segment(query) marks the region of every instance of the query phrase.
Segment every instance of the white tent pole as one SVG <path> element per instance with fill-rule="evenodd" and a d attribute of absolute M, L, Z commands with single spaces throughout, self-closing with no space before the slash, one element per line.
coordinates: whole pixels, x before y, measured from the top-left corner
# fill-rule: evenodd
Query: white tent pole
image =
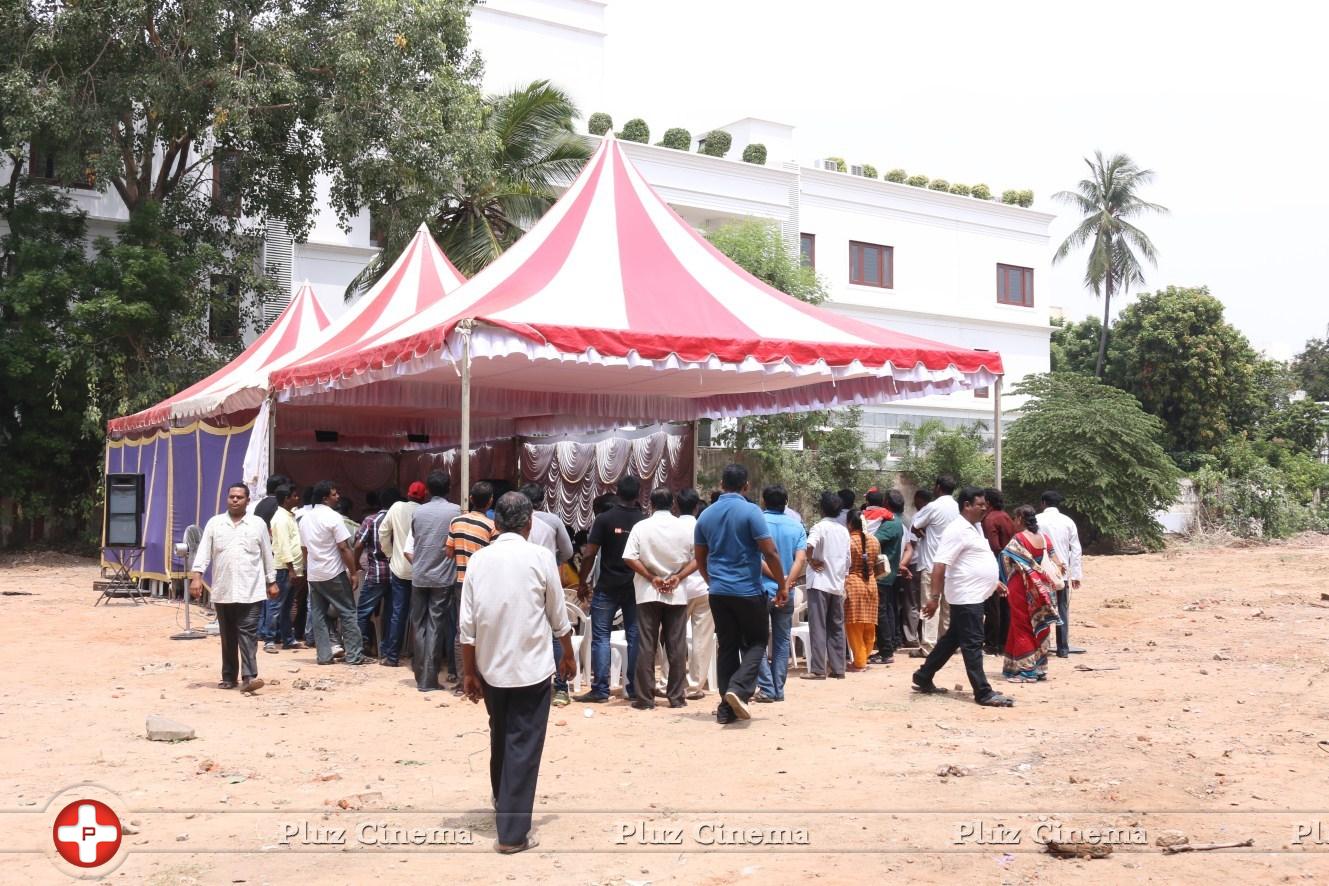
<path fill-rule="evenodd" d="M 269 418 L 267 431 L 268 435 L 268 475 L 270 476 L 276 473 L 276 417 L 275 410 L 277 401 L 274 393 L 269 392 Z M 260 489 L 265 489 L 267 477 L 259 478 Z"/>
<path fill-rule="evenodd" d="M 457 328 L 462 340 L 460 420 L 461 424 L 460 451 L 459 450 L 461 488 L 459 495 L 464 510 L 469 507 L 468 500 L 470 489 L 470 468 L 469 453 L 471 445 L 471 335 L 474 321 L 468 319 L 460 322 Z"/>
<path fill-rule="evenodd" d="M 1003 376 L 997 376 L 994 385 L 993 407 L 994 413 L 994 461 L 995 483 L 996 488 L 1002 488 L 1003 470 L 1002 425 L 1002 396 Z"/>

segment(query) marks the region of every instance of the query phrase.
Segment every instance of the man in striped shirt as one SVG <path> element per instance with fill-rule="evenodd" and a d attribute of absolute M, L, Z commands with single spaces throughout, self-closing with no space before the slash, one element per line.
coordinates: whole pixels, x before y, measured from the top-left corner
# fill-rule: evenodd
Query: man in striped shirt
<path fill-rule="evenodd" d="M 460 601 L 467 568 L 472 555 L 489 544 L 498 535 L 494 523 L 485 513 L 493 504 L 493 487 L 488 481 L 479 481 L 472 486 L 469 498 L 469 510 L 451 521 L 445 545 L 445 555 L 455 561 L 456 575 L 450 603 L 453 626 L 460 624 Z M 454 635 L 452 672 L 460 674 L 460 645 Z M 459 696 L 463 693 L 458 683 L 453 694 Z"/>
<path fill-rule="evenodd" d="M 357 607 L 357 619 L 368 655 L 378 656 L 380 648 L 380 642 L 371 619 L 390 592 L 389 559 L 382 547 L 380 532 L 389 508 L 401 498 L 399 491 L 391 487 L 372 495 L 379 508 L 363 518 L 355 538 L 354 557 L 363 573 Z M 386 634 L 386 618 L 380 618 L 380 625 Z"/>

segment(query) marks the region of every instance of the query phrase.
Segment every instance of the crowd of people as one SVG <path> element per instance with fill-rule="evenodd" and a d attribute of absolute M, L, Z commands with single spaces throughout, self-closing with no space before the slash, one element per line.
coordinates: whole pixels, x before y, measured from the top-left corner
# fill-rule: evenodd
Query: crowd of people
<path fill-rule="evenodd" d="M 1003 655 L 1002 679 L 1015 684 L 1047 680 L 1049 658 L 1082 652 L 1069 644 L 1069 596 L 1081 581 L 1081 549 L 1075 526 L 1054 490 L 1008 514 L 1001 490 L 957 485 L 948 475 L 915 494 L 912 520 L 899 490 L 870 488 L 860 508 L 854 490 L 826 491 L 818 499 L 819 518 L 809 529 L 781 485 L 767 485 L 753 502 L 744 466 L 732 464 L 706 507 L 695 489 L 651 489 L 643 509 L 639 480 L 629 475 L 596 502 L 590 530 L 575 534 L 544 507 L 545 490 L 533 484 L 497 497 L 489 481 L 471 486 L 464 511 L 449 499 L 450 475 L 437 470 L 407 490 L 383 489 L 359 524 L 334 483 L 324 480 L 299 497 L 287 477 L 271 477 L 265 498 L 252 504 L 242 483 L 228 489 L 227 510 L 208 521 L 194 565 L 190 592 L 199 597 L 207 569 L 222 636 L 222 688 L 259 689 L 257 646 L 271 654 L 312 644 L 318 664 L 397 666 L 409 656 L 419 692 L 448 690 L 486 704 L 491 727 L 491 784 L 499 825 L 498 852 L 529 849 L 531 811 L 549 707 L 571 703 L 567 684 L 579 671 L 571 640 L 574 621 L 589 623 L 589 687 L 574 700 L 588 705 L 610 702 L 614 630 L 621 624 L 624 699 L 643 712 L 662 702 L 677 709 L 716 692 L 715 720 L 722 725 L 751 718 L 752 705 L 784 702 L 795 620 L 806 615 L 805 680 L 837 679 L 895 663 L 897 652 L 921 659 L 911 681 L 921 693 L 943 692 L 933 678 L 960 651 L 976 703 L 999 708 L 1014 704 L 988 682 L 983 654 Z"/>

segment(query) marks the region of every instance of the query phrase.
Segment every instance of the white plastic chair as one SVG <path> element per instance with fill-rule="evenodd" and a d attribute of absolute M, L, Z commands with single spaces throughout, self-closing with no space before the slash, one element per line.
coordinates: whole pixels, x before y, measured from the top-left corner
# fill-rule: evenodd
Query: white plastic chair
<path fill-rule="evenodd" d="M 625 686 L 627 682 L 623 679 L 628 655 L 628 647 L 625 630 L 613 630 L 610 638 L 611 658 L 609 678 L 609 686 L 611 691 L 617 686 Z"/>
<path fill-rule="evenodd" d="M 792 622 L 789 657 L 789 669 L 797 668 L 799 656 L 798 652 L 799 644 L 802 643 L 804 663 L 806 667 L 808 652 L 810 645 L 810 627 L 806 622 L 807 604 L 796 602 Z"/>
<path fill-rule="evenodd" d="M 571 640 L 577 665 L 577 671 L 574 679 L 570 684 L 574 691 L 580 692 L 582 687 L 583 675 L 589 673 L 590 667 L 589 657 L 590 651 L 589 635 L 590 625 L 590 619 L 579 607 L 570 602 L 565 602 L 568 619 L 573 629 Z"/>

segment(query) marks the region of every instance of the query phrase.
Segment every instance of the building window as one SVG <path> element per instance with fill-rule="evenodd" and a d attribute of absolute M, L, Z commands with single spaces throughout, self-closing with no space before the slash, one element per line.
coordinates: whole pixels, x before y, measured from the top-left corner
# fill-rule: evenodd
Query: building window
<path fill-rule="evenodd" d="M 1033 269 L 1002 264 L 997 264 L 997 301 L 1002 304 L 1030 307 L 1034 307 L 1033 278 Z"/>
<path fill-rule="evenodd" d="M 893 288 L 893 247 L 850 241 L 850 282 L 854 284 L 884 288 Z"/>
<path fill-rule="evenodd" d="M 240 175 L 241 156 L 238 151 L 218 151 L 214 156 L 212 165 L 213 179 L 212 199 L 214 207 L 219 213 L 234 217 L 239 215 L 241 210 Z"/>
<path fill-rule="evenodd" d="M 369 239 L 372 246 L 383 248 L 386 239 L 388 215 L 386 207 L 379 205 L 369 207 Z"/>
<path fill-rule="evenodd" d="M 91 189 L 95 187 L 95 175 L 91 167 L 84 163 L 83 175 L 68 179 L 60 177 L 59 158 L 57 150 L 48 145 L 34 142 L 29 146 L 29 178 L 57 186 L 82 189 Z"/>
<path fill-rule="evenodd" d="M 990 389 L 988 386 L 984 386 L 974 389 L 974 397 L 980 399 L 988 399 L 990 396 Z"/>
<path fill-rule="evenodd" d="M 911 454 L 911 447 L 912 439 L 910 434 L 904 434 L 894 433 L 889 436 L 888 447 L 889 456 L 892 458 L 904 458 Z"/>
<path fill-rule="evenodd" d="M 212 343 L 228 345 L 238 343 L 241 337 L 240 299 L 238 283 L 234 277 L 223 275 L 214 275 L 211 280 L 211 297 L 208 307 L 208 338 Z"/>
<path fill-rule="evenodd" d="M 800 236 L 800 264 L 804 267 L 815 268 L 815 234 L 802 233 Z"/>

